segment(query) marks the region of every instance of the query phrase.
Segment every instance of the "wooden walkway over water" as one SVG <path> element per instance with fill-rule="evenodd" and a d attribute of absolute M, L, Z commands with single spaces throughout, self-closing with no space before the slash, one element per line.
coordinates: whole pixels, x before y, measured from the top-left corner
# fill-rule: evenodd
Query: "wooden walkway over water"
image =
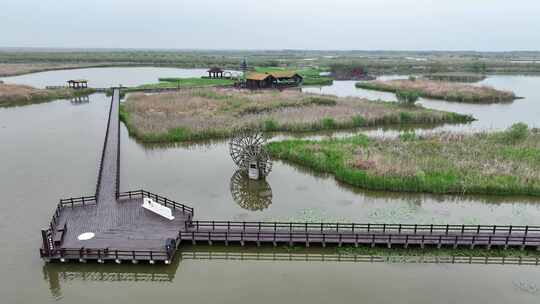
<path fill-rule="evenodd" d="M 195 244 L 203 242 L 207 244 L 222 243 L 228 245 L 232 243 L 244 245 L 279 244 L 312 246 L 343 245 L 362 246 L 415 246 L 423 248 L 427 246 L 456 248 L 462 246 L 470 248 L 485 246 L 488 250 L 494 246 L 505 248 L 516 247 L 521 249 L 530 248 L 540 250 L 540 226 L 456 225 L 372 224 L 340 223 L 241 222 L 225 221 L 195 221 L 193 208 L 144 190 L 120 192 L 120 152 L 119 113 L 120 89 L 114 89 L 110 107 L 95 195 L 60 200 L 48 228 L 42 231 L 42 246 L 39 254 L 47 261 L 96 261 L 100 262 L 111 261 L 118 263 L 125 261 L 136 263 L 140 261 L 171 263 L 178 247 L 184 243 Z M 142 208 L 142 201 L 146 196 L 172 209 L 175 219 L 171 221 Z M 79 240 L 80 235 L 88 232 L 94 233 L 95 237 L 89 240 Z"/>

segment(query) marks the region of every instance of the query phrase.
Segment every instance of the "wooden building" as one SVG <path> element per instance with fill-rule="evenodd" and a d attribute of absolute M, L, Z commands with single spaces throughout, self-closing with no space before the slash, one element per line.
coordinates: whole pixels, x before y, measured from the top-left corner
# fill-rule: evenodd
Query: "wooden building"
<path fill-rule="evenodd" d="M 303 78 L 302 76 L 295 72 L 287 71 L 278 71 L 280 72 L 262 73 L 257 73 L 255 72 L 246 74 L 246 87 L 250 89 L 278 88 L 282 88 L 299 86 L 302 84 Z"/>
<path fill-rule="evenodd" d="M 78 80 L 69 80 L 67 81 L 69 89 L 70 88 L 77 89 L 81 89 L 89 87 L 88 86 L 88 82 L 89 81 L 80 79 Z"/>
<path fill-rule="evenodd" d="M 223 78 L 224 70 L 218 67 L 212 67 L 207 71 L 208 73 L 208 77 L 211 78 Z"/>
<path fill-rule="evenodd" d="M 270 73 L 276 80 L 276 86 L 279 87 L 291 87 L 298 86 L 302 85 L 303 77 L 297 73 L 293 71 L 277 71 L 279 72 L 274 72 Z"/>
<path fill-rule="evenodd" d="M 272 75 L 264 73 L 257 73 L 253 72 L 255 73 L 248 73 L 246 76 L 246 87 L 250 89 L 257 89 L 270 88 L 274 87 L 276 80 Z"/>

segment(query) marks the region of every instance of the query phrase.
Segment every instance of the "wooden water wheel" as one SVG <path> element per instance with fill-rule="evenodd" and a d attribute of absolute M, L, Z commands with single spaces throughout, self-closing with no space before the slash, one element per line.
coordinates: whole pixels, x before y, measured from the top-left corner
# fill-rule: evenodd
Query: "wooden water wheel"
<path fill-rule="evenodd" d="M 272 171 L 272 162 L 270 156 L 264 147 L 266 140 L 261 132 L 244 132 L 234 137 L 229 143 L 229 152 L 235 164 L 242 170 L 248 170 L 250 163 L 256 163 L 259 170 L 260 176 L 265 177 Z"/>

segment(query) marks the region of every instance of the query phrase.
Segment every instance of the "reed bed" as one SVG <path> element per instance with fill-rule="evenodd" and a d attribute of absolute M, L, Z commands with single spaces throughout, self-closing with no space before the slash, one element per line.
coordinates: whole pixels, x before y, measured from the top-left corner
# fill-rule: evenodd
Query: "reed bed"
<path fill-rule="evenodd" d="M 391 92 L 406 91 L 415 91 L 422 97 L 434 99 L 471 103 L 490 103 L 511 102 L 517 98 L 513 92 L 508 91 L 498 90 L 488 86 L 477 86 L 466 84 L 450 82 L 425 80 L 399 80 L 361 82 L 357 83 L 355 87 L 366 89 Z"/>
<path fill-rule="evenodd" d="M 369 138 L 363 134 L 344 139 L 332 139 L 319 141 L 291 140 L 268 143 L 268 149 L 274 157 L 311 168 L 317 171 L 332 174 L 340 181 L 366 189 L 417 192 L 457 194 L 483 194 L 540 196 L 540 129 L 529 130 L 524 124 L 518 124 L 505 131 L 501 132 L 466 135 L 454 133 L 444 133 L 418 136 L 413 133 L 404 133 L 398 138 Z"/>
<path fill-rule="evenodd" d="M 427 109 L 420 106 L 402 106 L 388 102 L 378 102 L 355 98 L 344 98 L 307 94 L 295 90 L 275 91 L 253 91 L 220 88 L 185 89 L 176 92 L 157 94 L 146 94 L 140 93 L 130 94 L 121 109 L 121 117 L 128 127 L 131 134 L 145 142 L 171 142 L 212 138 L 229 136 L 240 130 L 254 130 L 296 132 L 340 129 L 381 125 L 419 123 L 454 123 L 471 121 L 472 117 L 458 114 Z"/>
<path fill-rule="evenodd" d="M 46 89 L 39 89 L 26 85 L 4 84 L 0 84 L 0 107 L 17 106 L 48 101 L 56 99 L 72 98 L 78 96 L 87 95 L 95 91 L 92 89 L 85 89 L 79 90 L 67 89 L 56 89 L 52 90 Z"/>

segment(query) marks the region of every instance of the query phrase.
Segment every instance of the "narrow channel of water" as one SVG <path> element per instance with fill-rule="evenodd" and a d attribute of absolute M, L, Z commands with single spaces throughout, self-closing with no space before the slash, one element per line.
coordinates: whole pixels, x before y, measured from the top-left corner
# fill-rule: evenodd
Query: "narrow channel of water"
<path fill-rule="evenodd" d="M 527 124 L 531 127 L 540 127 L 540 92 L 538 89 L 540 86 L 540 76 L 520 76 L 498 75 L 490 75 L 488 78 L 476 84 L 491 86 L 498 89 L 515 91 L 516 95 L 524 98 L 509 103 L 491 104 L 477 104 L 450 102 L 421 98 L 419 103 L 428 108 L 473 115 L 477 120 L 469 124 L 457 125 L 446 125 L 442 127 L 435 128 L 435 130 L 462 131 L 489 131 L 505 129 L 517 122 L 523 122 Z M 355 87 L 355 81 L 335 81 L 333 85 L 329 86 L 304 88 L 303 91 L 313 93 L 324 94 L 328 94 L 340 96 L 354 96 L 377 100 L 396 101 L 395 95 L 392 93 L 361 89 Z M 382 80 L 387 79 L 406 78 L 407 76 L 399 75 L 382 77 Z"/>

